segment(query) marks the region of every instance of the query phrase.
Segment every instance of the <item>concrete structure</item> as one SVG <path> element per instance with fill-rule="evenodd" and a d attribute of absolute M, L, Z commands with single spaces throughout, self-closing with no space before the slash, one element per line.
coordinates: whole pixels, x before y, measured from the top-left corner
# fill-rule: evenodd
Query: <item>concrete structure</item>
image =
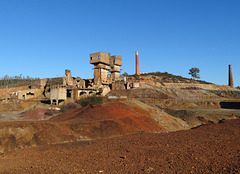
<path fill-rule="evenodd" d="M 102 84 L 109 84 L 110 82 L 110 78 L 108 76 L 110 65 L 110 53 L 105 53 L 100 52 L 96 53 L 90 54 L 90 63 L 94 65 L 94 84 L 98 86 Z"/>
<path fill-rule="evenodd" d="M 71 76 L 71 71 L 66 69 L 65 72 L 66 78 L 65 76 L 66 81 L 66 85 L 71 86 L 73 85 L 72 74 Z"/>
<path fill-rule="evenodd" d="M 72 100 L 77 100 L 82 97 L 89 95 L 93 95 L 96 94 L 101 95 L 105 95 L 111 90 L 112 86 L 119 86 L 115 88 L 120 88 L 121 85 L 113 85 L 113 83 L 117 81 L 121 70 L 120 68 L 122 64 L 122 56 L 111 56 L 110 53 L 97 52 L 97 53 L 90 54 L 90 63 L 94 65 L 94 79 L 82 79 L 79 77 L 72 77 L 70 70 L 66 69 L 65 72 L 65 77 L 50 78 L 33 81 L 28 87 L 27 89 L 11 92 L 10 98 L 13 100 L 27 100 L 32 99 L 37 100 L 41 100 L 45 102 L 49 102 L 51 104 L 55 104 L 57 105 L 63 101 Z M 7 97 L 7 91 L 6 93 L 6 99 Z"/>
<path fill-rule="evenodd" d="M 51 90 L 50 97 L 51 104 L 55 104 L 58 105 L 60 101 L 65 101 L 67 98 L 67 91 L 66 91 L 67 89 L 63 86 L 60 87 L 60 86 L 56 88 L 52 88 Z"/>
<path fill-rule="evenodd" d="M 231 87 L 235 87 L 233 85 L 233 79 L 232 72 L 232 68 L 230 64 L 229 66 L 229 81 L 228 85 Z"/>
<path fill-rule="evenodd" d="M 139 66 L 138 52 L 137 50 L 136 52 L 136 75 L 140 75 Z"/>
<path fill-rule="evenodd" d="M 120 71 L 121 71 L 120 67 L 122 66 L 122 56 L 111 56 L 110 60 L 111 72 L 111 80 L 114 81 L 118 78 L 119 78 Z"/>
<path fill-rule="evenodd" d="M 110 56 L 110 53 L 97 52 L 97 53 L 90 54 L 90 64 L 93 64 L 94 66 L 94 84 L 99 87 L 99 86 L 104 85 L 108 85 L 110 84 L 118 78 L 120 73 L 120 68 L 122 64 L 122 56 Z M 110 69 L 111 67 L 111 71 Z"/>
<path fill-rule="evenodd" d="M 130 87 L 133 88 L 139 88 L 139 83 L 131 83 Z"/>
<path fill-rule="evenodd" d="M 39 89 L 26 89 L 28 90 L 23 90 L 19 91 L 16 93 L 14 94 L 16 95 L 18 100 L 24 100 L 35 99 L 37 95 L 38 92 L 39 94 Z"/>
<path fill-rule="evenodd" d="M 62 101 L 69 100 L 78 100 L 80 97 L 89 95 L 96 94 L 106 95 L 110 90 L 110 86 L 114 82 L 119 78 L 120 70 L 122 63 L 122 56 L 111 56 L 110 53 L 97 52 L 97 53 L 90 54 L 90 63 L 94 65 L 94 78 L 85 80 L 79 77 L 73 78 L 70 70 L 65 70 L 65 77 L 56 78 L 52 78 L 44 81 L 40 81 L 42 86 L 45 82 L 44 89 L 44 93 L 45 97 L 50 98 L 51 104 L 58 104 Z"/>

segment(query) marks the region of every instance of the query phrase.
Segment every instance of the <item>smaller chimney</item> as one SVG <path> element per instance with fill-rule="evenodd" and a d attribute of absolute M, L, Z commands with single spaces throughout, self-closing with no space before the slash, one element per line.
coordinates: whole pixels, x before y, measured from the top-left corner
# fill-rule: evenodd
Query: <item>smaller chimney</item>
<path fill-rule="evenodd" d="M 229 65 L 229 84 L 227 84 L 231 87 L 233 87 L 233 82 L 232 69 L 231 65 Z"/>
<path fill-rule="evenodd" d="M 139 68 L 139 64 L 138 55 L 138 51 L 136 51 L 136 75 L 140 75 Z"/>

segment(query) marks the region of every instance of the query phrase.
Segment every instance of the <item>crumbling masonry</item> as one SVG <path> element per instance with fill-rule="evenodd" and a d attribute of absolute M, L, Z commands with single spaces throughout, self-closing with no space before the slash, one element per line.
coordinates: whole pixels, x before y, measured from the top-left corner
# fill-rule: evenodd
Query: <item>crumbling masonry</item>
<path fill-rule="evenodd" d="M 122 88 L 128 89 L 130 85 L 124 80 L 119 78 L 120 73 L 122 64 L 122 56 L 111 56 L 110 53 L 97 52 L 97 53 L 90 54 L 90 64 L 94 65 L 93 79 L 82 79 L 79 77 L 72 77 L 70 70 L 66 69 L 65 72 L 65 77 L 52 78 L 42 79 L 34 82 L 30 85 L 28 89 L 19 91 L 12 92 L 8 99 L 22 100 L 40 100 L 50 104 L 54 104 L 58 105 L 60 102 L 70 100 L 77 100 L 81 97 L 94 94 L 101 95 L 106 95 L 111 89 L 115 89 Z"/>

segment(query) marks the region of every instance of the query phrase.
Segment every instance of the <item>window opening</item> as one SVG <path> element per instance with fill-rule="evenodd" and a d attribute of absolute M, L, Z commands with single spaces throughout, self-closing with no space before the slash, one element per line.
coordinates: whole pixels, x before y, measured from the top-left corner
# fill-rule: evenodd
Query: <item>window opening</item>
<path fill-rule="evenodd" d="M 68 88 L 67 93 L 67 97 L 70 98 L 71 96 L 72 90 L 69 90 Z"/>

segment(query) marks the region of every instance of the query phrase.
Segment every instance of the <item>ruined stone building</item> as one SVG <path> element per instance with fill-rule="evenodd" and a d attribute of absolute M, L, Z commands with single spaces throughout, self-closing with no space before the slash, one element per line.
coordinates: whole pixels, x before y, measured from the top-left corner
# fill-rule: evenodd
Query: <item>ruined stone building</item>
<path fill-rule="evenodd" d="M 121 70 L 122 62 L 122 56 L 111 56 L 110 53 L 97 52 L 97 53 L 90 54 L 90 64 L 94 64 L 93 73 L 93 79 L 83 79 L 79 77 L 72 77 L 70 70 L 66 69 L 64 77 L 50 78 L 42 79 L 35 81 L 30 85 L 29 85 L 28 89 L 23 90 L 15 91 L 11 93 L 9 99 L 26 100 L 40 100 L 50 104 L 58 104 L 63 101 L 70 100 L 78 100 L 80 97 L 90 95 L 92 94 L 105 95 L 113 88 L 125 88 L 126 81 L 124 82 L 119 79 L 119 75 Z"/>
<path fill-rule="evenodd" d="M 80 98 L 80 96 L 84 95 L 84 94 L 88 95 L 89 94 L 98 92 L 98 89 L 91 87 L 93 86 L 91 80 L 86 80 L 79 78 L 81 77 L 76 77 L 76 78 L 71 76 L 71 71 L 69 70 L 65 70 L 65 77 L 54 78 L 46 79 L 42 79 L 45 80 L 44 91 L 43 93 L 46 98 L 50 99 L 52 105 L 53 104 L 59 104 L 59 102 L 67 100 L 76 100 Z"/>

